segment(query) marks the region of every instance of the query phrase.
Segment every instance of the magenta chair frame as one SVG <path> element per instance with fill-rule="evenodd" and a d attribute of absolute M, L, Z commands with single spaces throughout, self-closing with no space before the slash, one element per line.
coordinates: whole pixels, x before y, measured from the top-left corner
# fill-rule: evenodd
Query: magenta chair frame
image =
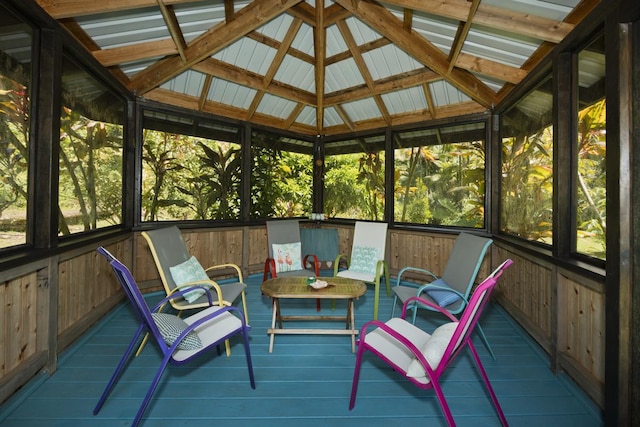
<path fill-rule="evenodd" d="M 449 427 L 456 425 L 440 384 L 442 375 L 462 350 L 468 348 L 483 380 L 503 426 L 509 426 L 476 350 L 471 340 L 472 333 L 502 273 L 513 263 L 511 259 L 507 259 L 488 277 L 476 288 L 467 306 L 459 319 L 444 309 L 426 300 L 416 297 L 409 298 L 403 305 L 401 318 L 393 318 L 384 323 L 376 320 L 367 322 L 361 329 L 356 358 L 349 409 L 354 409 L 363 355 L 367 349 L 420 389 L 433 389 Z M 446 316 L 456 325 L 441 357 L 434 368 L 427 360 L 420 347 L 428 345 L 430 335 L 414 326 L 406 320 L 407 307 L 415 301 L 427 305 Z M 419 378 L 407 374 L 410 362 L 414 364 L 417 359 L 426 376 Z"/>

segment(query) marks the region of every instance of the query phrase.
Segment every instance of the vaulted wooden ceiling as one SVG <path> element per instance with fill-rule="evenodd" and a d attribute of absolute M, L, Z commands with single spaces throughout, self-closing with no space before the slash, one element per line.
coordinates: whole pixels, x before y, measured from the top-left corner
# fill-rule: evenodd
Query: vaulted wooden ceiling
<path fill-rule="evenodd" d="M 96 59 L 133 92 L 142 97 L 182 107 L 313 135 L 326 135 L 391 126 L 490 110 L 598 4 L 598 0 L 371 0 L 200 0 L 35 0 L 50 15 L 61 23 Z"/>

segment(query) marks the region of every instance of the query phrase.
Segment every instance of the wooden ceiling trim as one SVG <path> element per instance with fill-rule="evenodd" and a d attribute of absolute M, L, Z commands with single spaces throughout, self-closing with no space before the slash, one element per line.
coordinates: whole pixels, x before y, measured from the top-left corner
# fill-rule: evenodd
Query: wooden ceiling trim
<path fill-rule="evenodd" d="M 187 60 L 183 62 L 179 57 L 171 57 L 157 62 L 134 76 L 131 80 L 131 89 L 138 94 L 143 94 L 152 89 L 159 86 L 168 80 L 180 74 L 193 65 L 209 56 L 210 56 L 256 29 L 274 17 L 286 11 L 302 0 L 255 0 L 237 13 L 234 21 L 218 24 L 194 40 L 185 51 Z"/>
<path fill-rule="evenodd" d="M 285 122 L 285 129 L 289 129 L 295 122 L 297 118 L 302 111 L 305 107 L 305 104 L 299 103 L 297 103 L 289 115 Z"/>
<path fill-rule="evenodd" d="M 159 7 L 165 23 L 178 52 L 183 61 L 186 61 L 185 51 L 186 43 L 178 21 L 172 5 L 166 5 L 163 0 L 156 0 Z"/>
<path fill-rule="evenodd" d="M 317 133 L 321 135 L 324 124 L 324 95 L 325 69 L 326 47 L 326 29 L 324 26 L 324 11 L 322 6 L 316 6 L 316 25 L 313 32 L 314 40 L 314 50 L 316 58 L 315 71 L 316 106 L 316 119 Z M 317 3 L 324 4 L 323 0 L 317 0 Z"/>
<path fill-rule="evenodd" d="M 138 61 L 153 58 L 160 58 L 169 55 L 175 55 L 179 53 L 174 41 L 171 39 L 164 39 L 155 41 L 138 43 L 129 45 L 106 49 L 102 49 L 91 51 L 92 55 L 105 67 L 109 67 L 122 64 L 129 62 Z"/>
<path fill-rule="evenodd" d="M 102 13 L 136 9 L 141 8 L 157 6 L 157 0 L 104 0 L 98 1 L 76 0 L 35 0 L 45 11 L 55 19 L 59 19 L 90 15 Z M 164 0 L 165 5 L 173 5 L 183 3 L 192 3 L 194 0 Z"/>
<path fill-rule="evenodd" d="M 352 3 L 348 0 L 335 0 L 341 5 L 352 12 L 357 17 L 393 42 L 400 48 L 428 67 L 445 78 L 454 86 L 485 107 L 490 107 L 496 104 L 496 94 L 487 86 L 466 70 L 454 69 L 449 73 L 448 69 L 448 61 L 446 55 L 427 40 L 419 35 L 414 31 L 408 33 L 402 30 L 402 22 L 381 5 L 367 2 L 359 2 L 357 7 L 353 8 Z"/>
<path fill-rule="evenodd" d="M 449 62 L 449 73 L 456 64 L 458 57 L 471 28 L 472 22 L 481 0 L 472 0 L 472 1 L 468 16 L 465 22 L 460 22 L 453 41 L 448 58 Z"/>
<path fill-rule="evenodd" d="M 528 74 L 525 70 L 476 57 L 471 55 L 464 54 L 460 54 L 456 63 L 455 66 L 466 70 L 471 71 L 503 81 L 516 84 L 520 82 Z"/>
<path fill-rule="evenodd" d="M 394 76 L 381 80 L 375 82 L 373 95 L 379 95 L 401 89 L 417 86 L 424 83 L 428 83 L 442 79 L 442 77 L 427 68 L 406 73 L 400 76 Z M 334 92 L 329 94 L 325 98 L 325 106 L 331 106 L 343 103 L 367 98 L 371 96 L 371 90 L 365 85 Z"/>
<path fill-rule="evenodd" d="M 202 111 L 206 103 L 213 79 L 214 78 L 210 75 L 205 75 L 205 79 L 201 93 L 198 103 L 198 111 Z"/>
<path fill-rule="evenodd" d="M 480 24 L 495 29 L 521 34 L 541 40 L 557 43 L 563 39 L 575 26 L 566 22 L 552 20 L 493 6 L 479 5 L 474 17 L 474 24 Z M 468 19 L 469 14 L 472 4 L 466 0 L 385 0 L 386 3 L 464 22 Z"/>

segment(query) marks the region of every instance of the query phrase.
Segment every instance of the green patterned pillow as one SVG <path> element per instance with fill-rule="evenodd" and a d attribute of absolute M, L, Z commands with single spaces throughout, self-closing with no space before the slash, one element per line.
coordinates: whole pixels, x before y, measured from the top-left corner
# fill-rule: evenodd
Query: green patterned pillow
<path fill-rule="evenodd" d="M 277 273 L 291 271 L 303 270 L 301 259 L 301 245 L 300 241 L 295 243 L 279 244 L 272 244 L 273 257 L 275 261 Z"/>
<path fill-rule="evenodd" d="M 375 274 L 377 263 L 380 259 L 377 248 L 372 247 L 357 246 L 353 248 L 349 270 L 361 273 L 368 273 Z"/>
<path fill-rule="evenodd" d="M 152 317 L 156 324 L 166 344 L 170 346 L 174 343 L 179 336 L 188 326 L 188 324 L 178 317 L 174 315 L 166 313 L 151 313 Z M 177 348 L 181 350 L 196 350 L 202 348 L 202 343 L 198 335 L 194 331 L 190 331 L 180 343 Z"/>
<path fill-rule="evenodd" d="M 201 280 L 206 281 L 210 280 L 205 270 L 194 256 L 193 256 L 186 261 L 170 268 L 170 273 L 176 285 L 179 286 L 185 283 L 196 282 Z M 190 304 L 205 294 L 205 289 L 195 289 L 184 294 L 184 297 Z M 208 288 L 211 288 L 210 284 L 204 282 L 204 283 L 199 284 Z"/>

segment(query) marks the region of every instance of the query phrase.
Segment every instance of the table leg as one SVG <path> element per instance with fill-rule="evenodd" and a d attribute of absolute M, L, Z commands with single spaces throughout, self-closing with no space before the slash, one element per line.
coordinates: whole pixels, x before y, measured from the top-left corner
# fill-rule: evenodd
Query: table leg
<path fill-rule="evenodd" d="M 273 349 L 275 333 L 276 318 L 279 317 L 279 308 L 278 299 L 273 297 L 272 302 L 272 320 L 271 325 L 270 336 L 269 353 L 272 353 Z"/>

